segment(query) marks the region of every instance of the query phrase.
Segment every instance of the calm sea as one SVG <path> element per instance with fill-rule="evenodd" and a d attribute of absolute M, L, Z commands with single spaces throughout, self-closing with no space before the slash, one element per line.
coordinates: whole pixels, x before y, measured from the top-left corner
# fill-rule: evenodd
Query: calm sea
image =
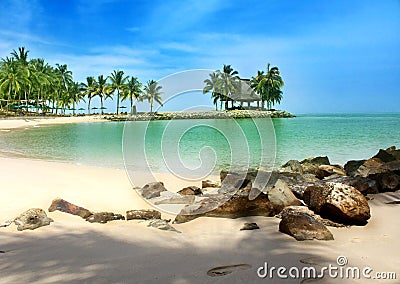
<path fill-rule="evenodd" d="M 242 166 L 264 166 L 269 167 L 280 165 L 291 159 L 300 159 L 320 155 L 327 155 L 332 163 L 342 164 L 351 159 L 361 159 L 371 157 L 381 148 L 386 148 L 393 145 L 400 146 L 400 114 L 387 114 L 383 115 L 305 115 L 290 119 L 273 119 L 272 121 L 244 119 L 240 120 L 193 120 L 138 122 L 112 122 L 84 123 L 64 125 L 51 125 L 0 133 L 0 151 L 19 154 L 35 158 L 68 162 L 84 165 L 117 168 L 124 168 L 124 160 L 131 168 L 140 170 L 146 162 L 156 171 L 163 171 L 177 165 L 188 169 L 211 168 L 215 171 L 230 164 Z"/>

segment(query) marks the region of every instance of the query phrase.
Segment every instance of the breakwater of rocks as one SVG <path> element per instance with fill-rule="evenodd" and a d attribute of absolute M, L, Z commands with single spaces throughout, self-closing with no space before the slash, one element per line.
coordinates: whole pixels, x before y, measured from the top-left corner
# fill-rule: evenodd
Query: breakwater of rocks
<path fill-rule="evenodd" d="M 243 110 L 234 110 L 230 111 L 181 111 L 167 112 L 145 113 L 141 113 L 130 115 L 124 115 L 114 116 L 116 115 L 105 116 L 106 119 L 113 121 L 136 121 L 159 120 L 186 119 L 223 119 L 232 118 L 236 119 L 249 118 L 291 118 L 296 116 L 283 110 L 267 111 Z"/>

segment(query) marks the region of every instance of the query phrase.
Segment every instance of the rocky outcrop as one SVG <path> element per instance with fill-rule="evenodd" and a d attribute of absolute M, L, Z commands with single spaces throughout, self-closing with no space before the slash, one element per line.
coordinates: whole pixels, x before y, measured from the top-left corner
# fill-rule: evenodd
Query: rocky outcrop
<path fill-rule="evenodd" d="M 303 196 L 303 200 L 310 208 L 323 217 L 339 223 L 348 224 L 354 224 L 361 225 L 366 223 L 370 217 L 370 209 L 366 198 L 357 190 L 354 187 L 342 184 L 330 182 L 328 182 L 321 186 L 312 186 L 306 189 Z"/>
<path fill-rule="evenodd" d="M 73 204 L 65 200 L 58 198 L 53 200 L 48 210 L 50 212 L 56 211 L 57 210 L 66 213 L 79 216 L 84 219 L 85 219 L 92 215 L 93 213 L 87 209 L 84 208 Z"/>
<path fill-rule="evenodd" d="M 303 169 L 304 173 L 316 174 L 316 173 L 321 165 L 330 165 L 330 162 L 327 156 L 323 156 L 325 157 L 318 157 L 308 158 L 301 161 L 300 163 Z"/>
<path fill-rule="evenodd" d="M 161 192 L 167 191 L 167 190 L 162 182 L 153 182 L 147 184 L 137 191 L 144 197 L 144 198 L 149 199 L 153 198 L 158 197 L 161 195 Z"/>
<path fill-rule="evenodd" d="M 271 189 L 267 191 L 268 198 L 277 213 L 279 212 L 285 207 L 293 205 L 300 205 L 302 204 L 300 200 L 296 198 L 296 197 L 289 188 L 288 184 L 284 181 L 282 179 L 278 179 L 278 180 L 275 184 Z"/>
<path fill-rule="evenodd" d="M 216 194 L 215 196 L 211 196 L 207 198 L 194 203 L 183 208 L 179 214 L 175 218 L 175 223 L 184 223 L 199 217 L 213 217 L 234 218 L 259 215 L 260 216 L 273 216 L 275 212 L 274 206 L 270 203 L 266 194 L 262 193 L 252 200 L 249 200 L 247 191 L 240 191 L 232 195 Z"/>
<path fill-rule="evenodd" d="M 132 220 L 139 219 L 146 220 L 157 219 L 161 219 L 161 214 L 159 211 L 150 209 L 145 209 L 141 210 L 132 210 L 126 211 L 126 220 Z"/>
<path fill-rule="evenodd" d="M 331 232 L 327 228 L 325 225 L 306 213 L 300 212 L 289 212 L 282 215 L 282 219 L 279 224 L 279 231 L 294 237 L 298 241 L 318 239 L 316 240 L 333 240 L 333 236 Z"/>
<path fill-rule="evenodd" d="M 283 165 L 282 166 L 280 169 L 281 172 L 285 172 L 294 173 L 303 174 L 304 172 L 303 168 L 301 164 L 298 160 L 289 160 L 288 162 Z"/>
<path fill-rule="evenodd" d="M 97 213 L 94 213 L 86 219 L 88 222 L 95 223 L 100 223 L 104 224 L 110 221 L 119 220 L 125 220 L 125 217 L 120 214 L 116 214 L 111 212 L 101 212 Z"/>
<path fill-rule="evenodd" d="M 363 195 L 379 193 L 377 183 L 375 180 L 358 176 L 357 177 L 341 176 L 333 175 L 323 180 L 327 182 L 332 182 L 339 183 L 347 185 L 352 186 L 362 193 Z"/>
<path fill-rule="evenodd" d="M 203 192 L 202 191 L 199 187 L 195 186 L 188 186 L 190 187 L 186 187 L 177 192 L 178 194 L 185 195 L 202 195 Z"/>
<path fill-rule="evenodd" d="M 49 224 L 54 221 L 46 215 L 45 211 L 39 208 L 31 208 L 21 214 L 13 220 L 11 220 L 7 221 L 0 225 L 0 227 L 5 227 L 10 225 L 14 222 L 17 226 L 17 230 L 19 231 L 28 230 L 26 229 L 32 230 L 36 229 L 40 227 L 49 225 Z"/>
<path fill-rule="evenodd" d="M 344 165 L 344 169 L 347 175 L 350 176 L 354 177 L 355 176 L 358 169 L 366 160 L 350 160 Z"/>

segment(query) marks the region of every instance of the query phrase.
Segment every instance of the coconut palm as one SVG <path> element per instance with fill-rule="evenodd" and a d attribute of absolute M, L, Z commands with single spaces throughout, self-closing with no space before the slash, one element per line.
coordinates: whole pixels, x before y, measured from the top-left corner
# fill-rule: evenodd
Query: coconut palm
<path fill-rule="evenodd" d="M 95 96 L 96 82 L 95 78 L 93 77 L 87 77 L 86 79 L 86 83 L 81 83 L 80 85 L 80 89 L 83 96 L 88 98 L 88 113 L 90 116 L 90 106 L 92 98 Z"/>
<path fill-rule="evenodd" d="M 203 94 L 205 94 L 211 92 L 211 98 L 213 99 L 213 103 L 215 106 L 217 111 L 218 109 L 218 101 L 221 97 L 221 94 L 218 92 L 219 88 L 220 81 L 219 78 L 218 73 L 214 72 L 209 74 L 210 78 L 205 80 L 204 79 L 205 86 L 203 89 Z"/>
<path fill-rule="evenodd" d="M 104 108 L 103 103 L 107 98 L 111 98 L 112 100 L 111 89 L 108 83 L 107 82 L 107 78 L 103 78 L 105 77 L 103 75 L 99 75 L 96 83 L 94 92 L 95 96 L 99 96 L 100 97 L 101 105 L 101 114 L 104 114 Z"/>
<path fill-rule="evenodd" d="M 68 88 L 69 84 L 71 84 L 73 80 L 72 79 L 72 72 L 68 70 L 68 68 L 66 64 L 64 64 L 62 65 L 57 63 L 56 66 L 56 70 L 58 74 L 58 80 L 57 82 L 60 88 L 59 88 L 58 92 L 58 96 L 56 100 L 57 101 L 66 93 L 68 92 Z M 57 106 L 56 115 L 57 113 L 58 108 Z"/>
<path fill-rule="evenodd" d="M 120 94 L 120 93 L 124 91 L 126 82 L 128 80 L 128 76 L 125 76 L 124 78 L 124 72 L 122 71 L 118 71 L 114 70 L 111 75 L 111 76 L 107 77 L 111 80 L 110 89 L 112 93 L 116 91 L 117 91 L 117 108 L 116 113 L 118 116 L 119 112 Z"/>
<path fill-rule="evenodd" d="M 162 86 L 158 86 L 158 84 L 157 82 L 153 80 L 149 80 L 144 87 L 144 99 L 148 100 L 148 101 L 150 104 L 150 111 L 152 114 L 153 110 L 153 105 L 154 101 L 155 101 L 161 105 L 163 107 L 161 95 L 164 92 L 161 92 Z"/>
<path fill-rule="evenodd" d="M 238 75 L 238 72 L 234 70 L 231 66 L 232 65 L 223 65 L 223 70 L 222 72 L 218 70 L 217 72 L 220 79 L 219 90 L 220 95 L 221 93 L 221 99 L 226 101 L 225 102 L 225 108 L 227 111 L 228 107 L 228 102 L 231 101 L 233 102 L 232 98 L 234 94 L 240 92 L 240 79 Z"/>
<path fill-rule="evenodd" d="M 130 113 L 133 114 L 133 108 L 134 100 L 136 101 L 141 99 L 141 96 L 143 92 L 142 89 L 142 85 L 138 80 L 137 78 L 132 76 L 127 82 L 126 87 L 124 91 L 121 95 L 122 95 L 122 101 L 126 101 L 129 97 L 130 101 Z"/>

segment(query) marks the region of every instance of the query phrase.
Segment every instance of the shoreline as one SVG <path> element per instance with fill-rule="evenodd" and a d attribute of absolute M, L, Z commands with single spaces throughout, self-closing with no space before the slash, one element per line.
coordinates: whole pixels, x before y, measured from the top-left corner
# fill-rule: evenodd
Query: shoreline
<path fill-rule="evenodd" d="M 58 197 L 96 212 L 107 211 L 124 214 L 125 210 L 153 208 L 134 191 L 124 170 L 88 167 L 62 163 L 0 157 L 0 170 L 5 177 L 2 181 L 1 197 L 4 202 L 1 211 L 1 221 L 15 217 L 29 208 L 42 208 L 55 222 L 36 230 L 18 232 L 14 225 L 1 229 L 0 258 L 6 260 L 0 263 L 2 282 L 35 283 L 86 282 L 90 283 L 131 282 L 138 278 L 145 282 L 188 283 L 210 283 L 214 281 L 264 283 L 266 279 L 257 278 L 257 268 L 267 262 L 271 266 L 299 267 L 312 266 L 318 268 L 330 264 L 335 265 L 337 256 L 346 256 L 350 266 L 370 267 L 375 271 L 393 271 L 400 275 L 398 254 L 400 247 L 397 240 L 400 221 L 397 217 L 399 205 L 387 205 L 387 201 L 400 199 L 400 191 L 373 195 L 369 202 L 372 216 L 367 225 L 330 229 L 336 238 L 332 241 L 298 241 L 278 231 L 279 218 L 258 216 L 233 219 L 205 217 L 174 226 L 181 234 L 149 228 L 144 221 L 115 221 L 105 224 L 89 223 L 79 217 L 57 211 L 47 212 L 52 200 Z M 247 263 L 251 268 L 214 278 L 206 274 L 208 270 L 215 267 Z M 179 182 L 167 174 L 156 177 L 171 191 L 187 185 Z M 244 222 L 257 222 L 261 229 L 253 231 L 239 231 Z M 283 279 L 281 283 L 299 283 L 299 279 Z M 338 283 L 343 280 L 325 279 L 330 283 Z M 163 218 L 174 218 L 166 213 L 162 213 Z M 365 283 L 362 278 L 353 283 Z M 395 283 L 394 279 L 382 283 Z"/>

